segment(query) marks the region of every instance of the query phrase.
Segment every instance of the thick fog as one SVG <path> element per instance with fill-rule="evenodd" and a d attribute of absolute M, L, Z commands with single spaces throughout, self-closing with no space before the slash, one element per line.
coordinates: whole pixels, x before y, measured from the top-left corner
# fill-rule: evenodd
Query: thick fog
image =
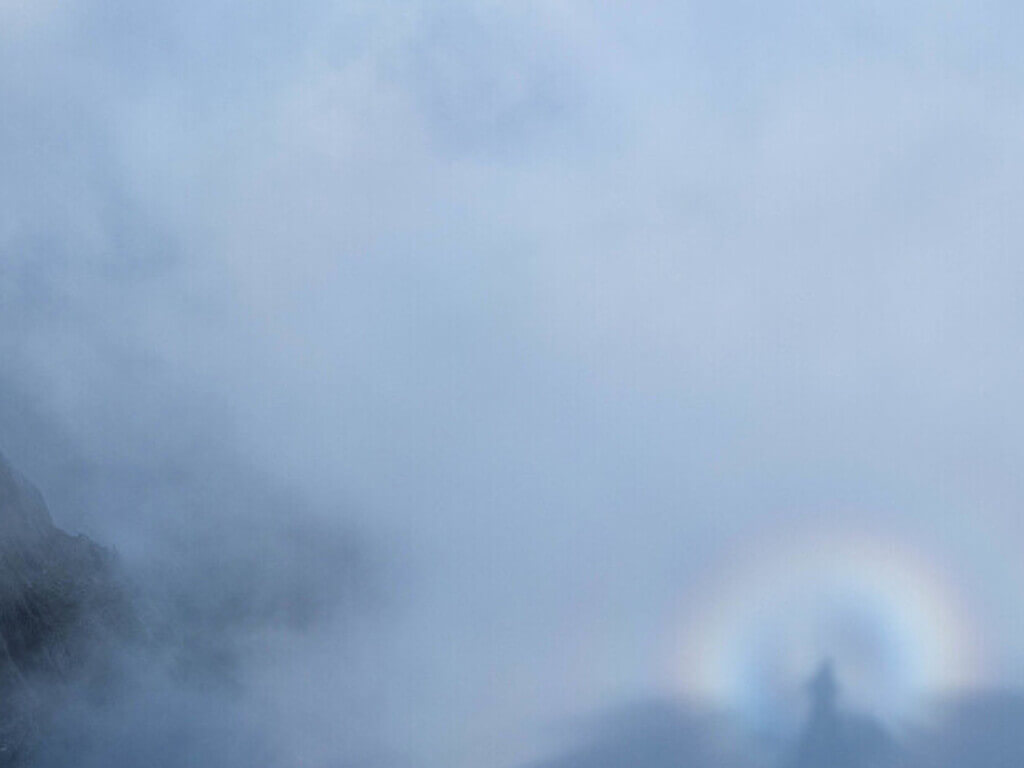
<path fill-rule="evenodd" d="M 439 0 L 133 3 L 0 0 L 0 450 L 43 491 L 56 524 L 116 549 L 147 621 L 164 633 L 160 660 L 124 658 L 126 694 L 102 706 L 72 695 L 43 765 L 251 765 L 476 768 L 633 766 L 779 764 L 804 712 L 800 688 L 824 657 L 834 657 L 848 702 L 916 750 L 962 756 L 1018 753 L 1024 679 L 1022 456 L 1024 176 L 1024 19 L 1012 3 L 474 2 Z M 814 558 L 836 551 L 837 574 Z"/>

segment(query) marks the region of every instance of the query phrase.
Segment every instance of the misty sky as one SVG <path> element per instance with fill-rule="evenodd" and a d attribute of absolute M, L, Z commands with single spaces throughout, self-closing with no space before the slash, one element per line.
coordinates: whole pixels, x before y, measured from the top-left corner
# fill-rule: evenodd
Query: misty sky
<path fill-rule="evenodd" d="M 984 647 L 973 684 L 1024 684 L 1022 453 L 1024 178 L 1024 16 L 1012 2 L 644 2 L 397 0 L 366 2 L 191 0 L 173 2 L 0 0 L 0 449 L 42 487 L 58 523 L 112 545 L 135 564 L 173 558 L 175 536 L 198 527 L 236 552 L 262 551 L 269 519 L 358 538 L 372 573 L 358 620 L 339 616 L 285 638 L 268 629 L 254 717 L 276 717 L 282 742 L 302 746 L 306 766 L 376 754 L 374 765 L 505 768 L 546 756 L 569 723 L 635 696 L 688 694 L 677 664 L 690 612 L 743 554 L 803 535 L 816 542 L 856 535 L 912 549 L 955 591 Z M 320 587 L 340 576 L 320 559 L 309 577 Z"/>

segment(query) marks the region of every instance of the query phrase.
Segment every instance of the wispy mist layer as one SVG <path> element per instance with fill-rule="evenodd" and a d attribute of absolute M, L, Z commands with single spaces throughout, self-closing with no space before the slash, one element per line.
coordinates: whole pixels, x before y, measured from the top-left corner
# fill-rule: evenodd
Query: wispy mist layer
<path fill-rule="evenodd" d="M 259 754 L 316 766 L 361 759 L 449 768 L 518 765 L 550 753 L 545 723 L 638 696 L 687 693 L 676 666 L 682 621 L 735 550 L 790 531 L 864 531 L 883 541 L 912 541 L 966 596 L 992 646 L 987 682 L 1022 684 L 1024 641 L 1019 625 L 1021 359 L 1020 250 L 1021 19 L 1005 2 L 869 4 L 645 3 L 529 2 L 181 2 L 153 8 L 118 0 L 90 0 L 74 7 L 0 1 L 0 444 L 44 490 L 59 524 L 115 546 L 143 588 L 190 619 L 163 630 L 202 652 L 204 674 L 242 684 L 224 709 L 274 742 Z M 208 706 L 171 690 L 166 707 L 184 715 Z M 211 735 L 209 763 L 229 760 Z M 140 734 L 138 756 L 158 751 Z"/>

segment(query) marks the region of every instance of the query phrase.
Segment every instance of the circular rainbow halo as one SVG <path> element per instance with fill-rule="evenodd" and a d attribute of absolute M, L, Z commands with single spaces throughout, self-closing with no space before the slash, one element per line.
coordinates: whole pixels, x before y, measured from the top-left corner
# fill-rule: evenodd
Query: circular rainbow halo
<path fill-rule="evenodd" d="M 803 683 L 823 659 L 835 662 L 844 702 L 852 708 L 892 721 L 913 718 L 927 697 L 974 684 L 982 677 L 984 656 L 976 628 L 958 592 L 929 561 L 895 541 L 873 537 L 826 534 L 784 543 L 761 541 L 756 549 L 725 564 L 709 579 L 684 624 L 676 676 L 687 693 L 736 712 L 751 727 L 770 730 L 794 725 L 803 710 Z"/>

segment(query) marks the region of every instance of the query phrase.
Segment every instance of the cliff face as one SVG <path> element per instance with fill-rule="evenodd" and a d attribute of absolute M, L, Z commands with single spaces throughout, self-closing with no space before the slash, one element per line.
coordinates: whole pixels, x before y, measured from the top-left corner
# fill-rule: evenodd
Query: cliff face
<path fill-rule="evenodd" d="M 96 670 L 101 651 L 112 637 L 124 634 L 132 626 L 131 610 L 119 584 L 112 554 L 83 536 L 71 536 L 54 526 L 40 493 L 0 456 L 0 768 L 21 765 L 36 741 L 44 735 L 47 713 L 60 686 Z"/>

